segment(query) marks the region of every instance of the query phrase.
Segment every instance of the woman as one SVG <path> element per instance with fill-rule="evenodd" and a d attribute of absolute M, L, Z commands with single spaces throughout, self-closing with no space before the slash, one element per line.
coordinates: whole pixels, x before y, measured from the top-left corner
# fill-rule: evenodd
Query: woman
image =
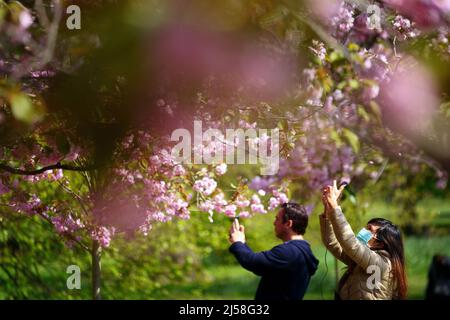
<path fill-rule="evenodd" d="M 386 219 L 379 218 L 370 220 L 366 228 L 361 230 L 356 237 L 337 203 L 344 186 L 338 189 L 334 180 L 334 185 L 326 187 L 323 191 L 322 199 L 325 207 L 325 213 L 320 216 L 322 241 L 330 252 L 339 260 L 348 266 L 348 270 L 341 279 L 336 294 L 336 299 L 348 300 L 353 299 L 373 300 L 380 299 L 405 299 L 407 292 L 407 284 L 405 270 L 403 242 L 399 228 Z"/>

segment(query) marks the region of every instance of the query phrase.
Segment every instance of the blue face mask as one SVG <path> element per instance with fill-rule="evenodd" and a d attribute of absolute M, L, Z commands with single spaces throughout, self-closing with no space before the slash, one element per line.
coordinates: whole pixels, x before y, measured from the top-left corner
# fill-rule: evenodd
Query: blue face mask
<path fill-rule="evenodd" d="M 359 241 L 366 245 L 367 245 L 369 240 L 372 238 L 372 235 L 371 231 L 370 231 L 365 228 L 364 228 L 359 231 L 359 232 L 356 236 Z"/>

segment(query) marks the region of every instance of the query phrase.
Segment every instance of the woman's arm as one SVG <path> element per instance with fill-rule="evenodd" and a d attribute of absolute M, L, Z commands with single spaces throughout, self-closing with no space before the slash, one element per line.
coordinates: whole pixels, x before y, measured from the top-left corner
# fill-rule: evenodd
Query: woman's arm
<path fill-rule="evenodd" d="M 337 240 L 334 233 L 333 228 L 330 221 L 327 217 L 325 213 L 320 215 L 319 216 L 321 235 L 322 241 L 325 246 L 333 255 L 336 258 L 348 266 L 352 261 L 344 252 L 341 246 Z"/>
<path fill-rule="evenodd" d="M 333 228 L 336 238 L 346 255 L 357 264 L 364 269 L 367 269 L 370 265 L 375 265 L 381 268 L 381 273 L 383 273 L 390 267 L 389 260 L 385 257 L 380 255 L 358 240 L 346 219 L 340 207 L 336 206 L 334 209 L 333 214 L 330 215 L 329 219 Z"/>
<path fill-rule="evenodd" d="M 373 251 L 367 246 L 361 243 L 356 237 L 338 204 L 338 200 L 343 190 L 344 186 L 339 189 L 337 188 L 336 181 L 334 181 L 333 186 L 329 186 L 325 188 L 323 195 L 327 203 L 328 208 L 330 208 L 328 215 L 336 238 L 342 248 L 343 252 L 357 264 L 361 267 L 366 270 L 369 266 L 374 265 L 378 266 L 381 270 L 380 270 L 383 274 L 390 266 L 389 259 Z"/>

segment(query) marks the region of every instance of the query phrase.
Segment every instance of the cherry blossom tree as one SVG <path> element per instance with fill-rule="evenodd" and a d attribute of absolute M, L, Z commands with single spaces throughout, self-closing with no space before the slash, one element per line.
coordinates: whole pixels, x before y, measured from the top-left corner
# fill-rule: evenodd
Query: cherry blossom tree
<path fill-rule="evenodd" d="M 0 75 L 0 199 L 3 207 L 13 213 L 40 217 L 49 223 L 68 246 L 80 246 L 91 254 L 93 298 L 100 298 L 101 253 L 118 233 L 150 232 L 154 224 L 167 222 L 174 218 L 188 219 L 194 211 L 213 222 L 215 213 L 244 218 L 274 210 L 291 197 L 314 201 L 318 189 L 336 177 L 353 181 L 362 188 L 371 181 L 377 181 L 391 163 L 405 167 L 404 174 L 420 174 L 431 169 L 436 173 L 436 188 L 446 188 L 450 159 L 448 144 L 449 125 L 448 72 L 437 73 L 430 61 L 434 59 L 447 66 L 450 52 L 448 19 L 449 7 L 445 1 L 393 1 L 376 1 L 380 14 L 379 25 L 374 28 L 365 1 L 282 1 L 256 0 L 241 4 L 231 1 L 209 6 L 194 1 L 187 7 L 176 1 L 155 1 L 146 5 L 138 1 L 81 1 L 84 27 L 74 33 L 64 29 L 64 2 L 55 1 L 0 1 Z M 231 186 L 223 184 L 222 177 L 233 174 L 233 166 L 222 161 L 206 164 L 181 163 L 172 153 L 175 142 L 170 139 L 172 129 L 189 127 L 194 120 L 202 121 L 204 126 L 222 131 L 232 128 L 278 128 L 280 132 L 279 147 L 281 159 L 279 172 L 275 175 L 238 177 Z M 193 154 L 219 152 L 240 142 L 213 140 L 194 147 Z M 248 147 L 273 141 L 265 136 L 245 139 Z"/>

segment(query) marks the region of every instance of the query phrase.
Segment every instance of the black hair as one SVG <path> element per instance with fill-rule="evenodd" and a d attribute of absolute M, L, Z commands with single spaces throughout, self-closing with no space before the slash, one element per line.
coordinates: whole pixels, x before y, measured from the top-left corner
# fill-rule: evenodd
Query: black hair
<path fill-rule="evenodd" d="M 370 224 L 375 225 L 381 227 L 385 225 L 393 225 L 393 223 L 389 220 L 382 218 L 374 218 L 370 220 L 369 220 L 367 224 Z"/>
<path fill-rule="evenodd" d="M 400 229 L 389 221 L 389 223 L 386 223 L 380 227 L 377 231 L 375 236 L 376 240 L 383 243 L 384 247 L 383 249 L 387 251 L 390 255 L 390 259 L 392 264 L 392 271 L 395 278 L 397 282 L 397 292 L 396 299 L 405 299 L 407 295 L 407 281 L 405 269 L 405 263 L 404 248 L 402 236 Z"/>
<path fill-rule="evenodd" d="M 283 212 L 283 223 L 287 222 L 288 220 L 292 220 L 292 228 L 294 232 L 301 235 L 305 234 L 308 223 L 308 215 L 305 207 L 297 203 L 290 202 L 282 204 Z"/>

